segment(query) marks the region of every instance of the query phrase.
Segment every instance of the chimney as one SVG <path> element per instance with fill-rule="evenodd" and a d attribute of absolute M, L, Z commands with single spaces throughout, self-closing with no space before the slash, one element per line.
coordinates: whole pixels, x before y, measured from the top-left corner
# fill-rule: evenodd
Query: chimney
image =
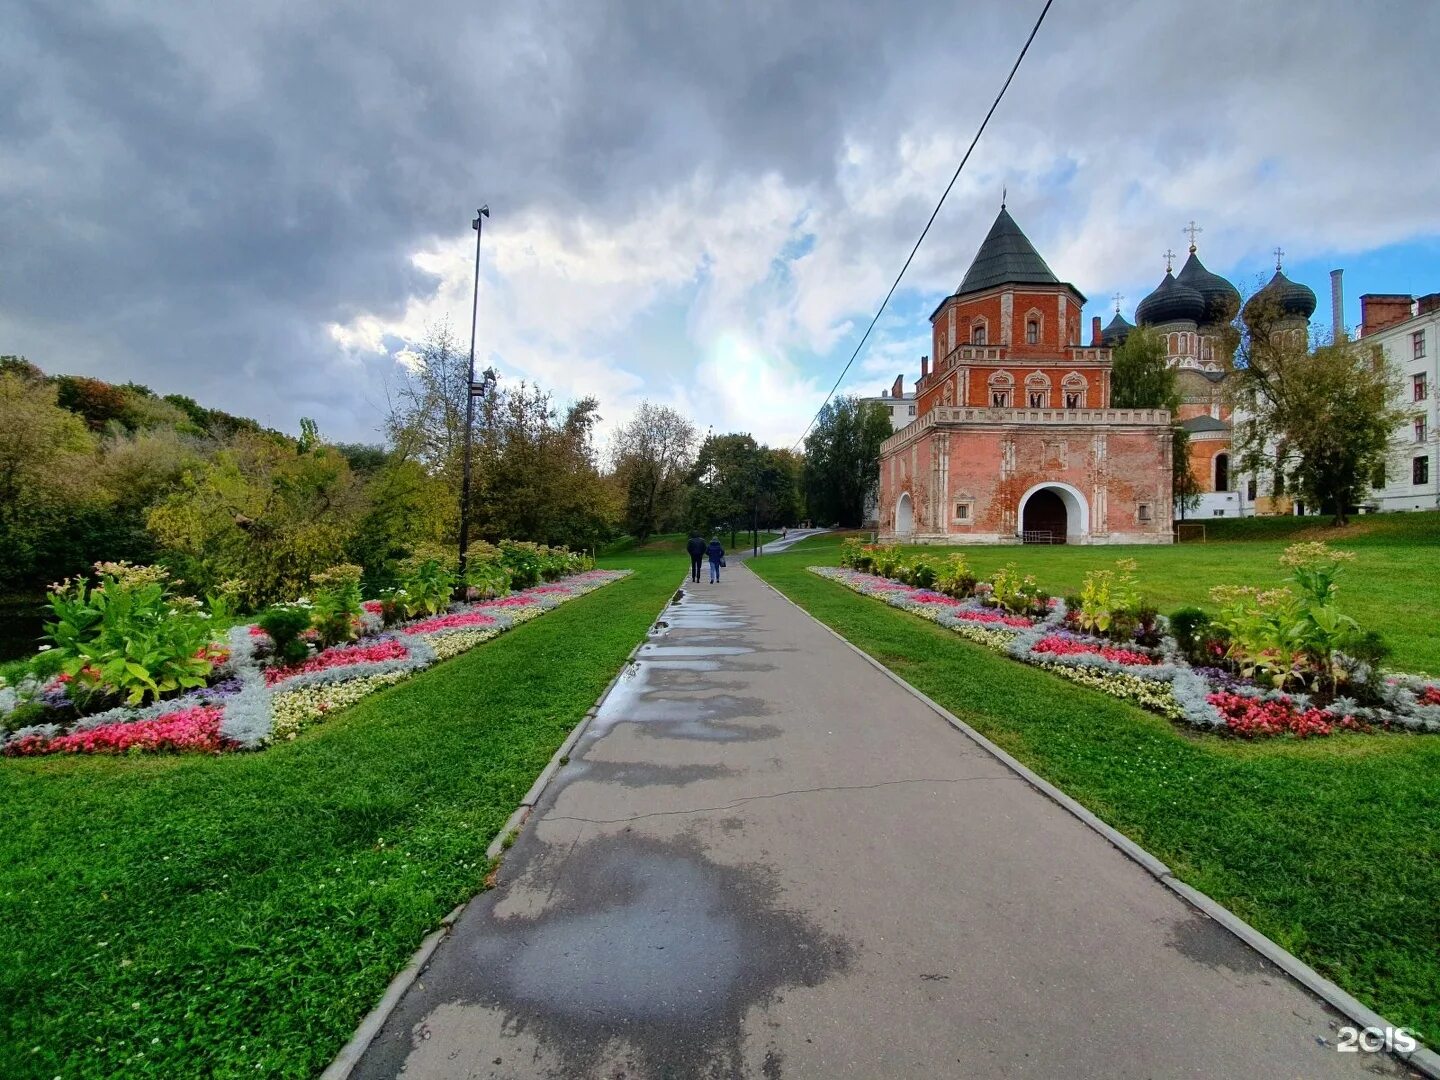
<path fill-rule="evenodd" d="M 1431 313 L 1440 310 L 1440 292 L 1428 294 L 1418 298 L 1418 314 L 1422 315 Z"/>
<path fill-rule="evenodd" d="M 1092 317 L 1092 338 L 1091 347 L 1099 347 L 1102 343 L 1102 338 L 1101 319 L 1098 315 Z"/>
<path fill-rule="evenodd" d="M 1343 288 L 1342 283 L 1343 269 L 1333 269 L 1330 274 L 1331 285 L 1332 331 L 1333 341 L 1338 342 L 1346 337 L 1343 308 Z"/>
<path fill-rule="evenodd" d="M 1361 336 L 1368 336 L 1412 317 L 1412 297 L 1407 294 L 1361 294 Z"/>
<path fill-rule="evenodd" d="M 903 372 L 897 376 L 890 391 L 891 398 L 903 398 Z"/>
<path fill-rule="evenodd" d="M 928 355 L 923 355 L 921 358 L 921 377 L 923 378 L 928 377 L 929 371 L 930 359 Z"/>

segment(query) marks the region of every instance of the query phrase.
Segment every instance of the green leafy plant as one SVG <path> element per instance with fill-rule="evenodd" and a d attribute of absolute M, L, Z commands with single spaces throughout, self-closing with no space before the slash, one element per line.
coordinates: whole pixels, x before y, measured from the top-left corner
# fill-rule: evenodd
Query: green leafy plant
<path fill-rule="evenodd" d="M 1011 563 L 997 570 L 990 580 L 989 602 L 994 605 L 1015 614 L 1043 614 L 1047 608 L 1049 597 L 1039 587 L 1033 575 L 1022 575 L 1015 564 Z"/>
<path fill-rule="evenodd" d="M 174 594 L 167 572 L 161 567 L 133 565 L 123 562 L 94 564 L 100 582 L 91 589 L 83 579 L 72 579 L 52 588 L 48 601 L 55 620 L 44 627 L 79 697 L 87 691 L 118 694 L 133 706 L 179 690 L 204 686 L 212 667 L 210 618 L 193 598 Z"/>
<path fill-rule="evenodd" d="M 511 574 L 502 561 L 500 548 L 482 541 L 471 546 L 467 551 L 467 560 L 464 584 L 472 597 L 480 599 L 498 597 L 508 592 L 511 586 Z"/>
<path fill-rule="evenodd" d="M 871 553 L 872 565 L 872 572 L 882 577 L 889 578 L 895 578 L 902 563 L 902 556 L 898 547 L 894 545 L 875 545 Z"/>
<path fill-rule="evenodd" d="M 402 564 L 402 577 L 400 587 L 405 592 L 404 609 L 407 617 L 438 614 L 446 608 L 455 589 L 457 574 L 451 569 L 447 556 L 421 551 Z"/>
<path fill-rule="evenodd" d="M 293 602 L 273 605 L 260 614 L 256 622 L 273 641 L 276 657 L 284 663 L 291 664 L 304 660 L 308 654 L 308 646 L 302 635 L 312 627 L 312 609 L 308 602 Z"/>
<path fill-rule="evenodd" d="M 914 588 L 930 589 L 935 585 L 938 571 L 934 565 L 922 556 L 917 555 L 906 561 L 901 568 L 901 578 Z"/>
<path fill-rule="evenodd" d="M 1292 545 L 1281 555 L 1280 564 L 1291 572 L 1286 585 L 1270 590 L 1218 585 L 1210 594 L 1220 609 L 1214 621 L 1229 636 L 1225 656 L 1245 676 L 1269 683 L 1279 689 L 1303 688 L 1329 696 L 1341 693 L 1341 688 L 1364 689 L 1350 685 L 1355 668 L 1345 659 L 1362 651 L 1372 654 L 1384 647 L 1378 636 L 1365 633 L 1354 619 L 1340 612 L 1335 606 L 1339 578 L 1346 563 L 1354 559 L 1353 553 L 1335 551 L 1319 541 Z"/>
<path fill-rule="evenodd" d="M 1085 576 L 1079 597 L 1080 604 L 1076 619 L 1080 628 L 1094 634 L 1128 638 L 1138 622 L 1137 617 L 1141 602 L 1134 574 L 1137 564 L 1131 559 L 1117 560 L 1115 570 L 1099 569 L 1090 571 Z"/>
<path fill-rule="evenodd" d="M 509 572 L 512 586 L 517 589 L 529 588 L 541 580 L 543 565 L 540 549 L 533 543 L 505 540 L 499 546 L 502 563 Z"/>
<path fill-rule="evenodd" d="M 963 554 L 953 552 L 938 569 L 934 587 L 938 591 L 957 599 L 965 599 L 974 595 L 977 579 Z"/>
<path fill-rule="evenodd" d="M 362 613 L 362 599 L 360 586 L 363 570 L 359 565 L 339 564 L 313 576 L 314 596 L 312 603 L 312 624 L 324 646 L 328 646 L 355 639 L 358 635 L 358 623 Z"/>
<path fill-rule="evenodd" d="M 1211 623 L 1210 617 L 1204 610 L 1193 607 L 1186 607 L 1173 612 L 1169 618 L 1171 632 L 1183 654 L 1193 663 L 1203 663 L 1208 662 L 1201 650 L 1205 639 L 1207 629 Z"/>

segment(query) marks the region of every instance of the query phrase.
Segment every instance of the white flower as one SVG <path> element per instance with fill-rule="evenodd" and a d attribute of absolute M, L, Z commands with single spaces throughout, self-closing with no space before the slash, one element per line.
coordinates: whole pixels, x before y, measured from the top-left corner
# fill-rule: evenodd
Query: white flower
<path fill-rule="evenodd" d="M 38 647 L 38 651 L 42 652 L 51 650 L 53 646 L 49 645 L 42 645 Z"/>

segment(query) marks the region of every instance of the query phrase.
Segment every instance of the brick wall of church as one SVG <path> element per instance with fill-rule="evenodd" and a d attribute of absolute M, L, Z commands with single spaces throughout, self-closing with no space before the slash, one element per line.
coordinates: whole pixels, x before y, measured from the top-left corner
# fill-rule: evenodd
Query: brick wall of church
<path fill-rule="evenodd" d="M 1021 527 L 1018 511 L 1024 493 L 1039 485 L 1062 483 L 1079 491 L 1089 509 L 1091 542 L 1169 542 L 1171 509 L 1168 435 L 1138 430 L 1048 430 L 1027 424 L 989 430 L 935 429 L 885 458 L 881 470 L 880 514 L 882 535 L 895 533 L 897 500 L 905 492 L 912 500 L 915 540 L 937 542 L 990 542 L 1015 538 Z"/>

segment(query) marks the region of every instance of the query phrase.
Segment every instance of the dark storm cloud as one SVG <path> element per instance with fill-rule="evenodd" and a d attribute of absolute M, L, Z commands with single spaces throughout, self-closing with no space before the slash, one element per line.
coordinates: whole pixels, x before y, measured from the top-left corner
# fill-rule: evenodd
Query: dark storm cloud
<path fill-rule="evenodd" d="M 616 213 L 708 163 L 730 174 L 779 170 L 792 183 L 826 182 L 850 100 L 863 99 L 887 74 L 873 64 L 856 63 L 894 24 L 894 10 L 861 3 L 827 6 L 824 17 L 770 4 L 655 5 L 620 3 L 514 7 L 259 5 L 221 14 L 211 6 L 23 4 L 5 17 L 6 64 L 0 108 L 0 230 L 4 245 L 0 351 L 24 351 L 50 370 L 80 370 L 189 392 L 218 404 L 292 418 L 300 401 L 328 405 L 329 422 L 361 435 L 345 416 L 364 412 L 377 389 L 368 374 L 346 369 L 322 327 L 362 312 L 391 317 L 424 285 L 407 256 L 434 236 L 462 232 L 477 196 L 513 212 L 537 203 L 590 215 Z"/>

